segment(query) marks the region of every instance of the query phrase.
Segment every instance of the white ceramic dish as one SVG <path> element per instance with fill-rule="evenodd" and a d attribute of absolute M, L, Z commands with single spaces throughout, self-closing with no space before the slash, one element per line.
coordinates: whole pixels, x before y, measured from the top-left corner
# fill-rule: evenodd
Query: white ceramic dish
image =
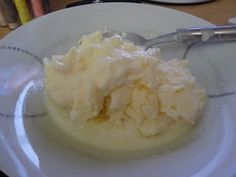
<path fill-rule="evenodd" d="M 151 0 L 149 1 L 156 2 L 168 3 L 181 4 L 189 4 L 198 3 L 202 3 L 211 1 L 213 0 Z"/>
<path fill-rule="evenodd" d="M 232 25 L 236 25 L 236 17 L 233 17 L 229 19 L 228 22 L 228 23 Z"/>
<path fill-rule="evenodd" d="M 196 75 L 200 83 L 208 90 L 209 98 L 205 112 L 195 130 L 194 135 L 189 141 L 180 147 L 167 150 L 163 153 L 142 159 L 121 161 L 96 159 L 83 155 L 64 144 L 47 131 L 47 127 L 54 128 L 44 122 L 48 118 L 44 113 L 44 108 L 42 98 L 42 82 L 43 68 L 41 62 L 43 57 L 49 57 L 53 54 L 64 53 L 70 46 L 75 45 L 82 34 L 93 32 L 108 27 L 112 29 L 137 32 L 147 37 L 172 31 L 180 27 L 203 26 L 212 24 L 193 16 L 157 6 L 123 3 L 106 3 L 81 6 L 56 12 L 34 20 L 14 31 L 0 41 L 0 141 L 0 168 L 11 177 L 28 176 L 37 176 L 60 177 L 66 176 L 97 177 L 140 177 L 147 176 L 152 177 L 179 176 L 183 177 L 192 176 L 199 177 L 212 176 L 216 177 L 227 176 L 232 177 L 236 172 L 236 111 L 235 107 L 236 101 L 236 72 L 235 67 L 236 43 L 230 43 L 199 46 L 194 48 L 188 55 L 192 72 Z M 175 56 L 175 51 L 169 51 Z"/>

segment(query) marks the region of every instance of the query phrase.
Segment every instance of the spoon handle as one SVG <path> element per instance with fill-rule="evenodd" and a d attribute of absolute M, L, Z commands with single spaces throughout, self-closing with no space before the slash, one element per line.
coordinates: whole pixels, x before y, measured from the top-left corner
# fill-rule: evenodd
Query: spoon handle
<path fill-rule="evenodd" d="M 231 41 L 236 40 L 236 25 L 231 25 L 233 26 L 218 26 L 212 27 L 194 28 L 185 28 L 177 29 L 177 34 L 176 32 L 177 38 L 177 43 L 197 42 L 204 42 L 227 41 Z"/>

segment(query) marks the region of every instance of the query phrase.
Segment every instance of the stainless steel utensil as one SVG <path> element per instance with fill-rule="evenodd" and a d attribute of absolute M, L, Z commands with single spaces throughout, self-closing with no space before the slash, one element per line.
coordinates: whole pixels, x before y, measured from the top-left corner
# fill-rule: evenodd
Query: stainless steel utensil
<path fill-rule="evenodd" d="M 163 44 L 175 43 L 178 44 L 186 44 L 186 50 L 184 54 L 183 59 L 187 54 L 187 53 L 195 43 L 217 42 L 226 41 L 236 41 L 236 25 L 231 25 L 233 26 L 212 26 L 208 27 L 188 28 L 181 28 L 176 30 L 176 32 L 166 34 L 149 39 L 146 39 L 142 36 L 136 33 L 130 32 L 125 32 L 111 31 L 105 32 L 103 33 L 104 37 L 110 37 L 115 35 L 119 35 L 123 37 L 125 39 L 131 41 L 137 45 L 142 46 L 146 49 L 147 49 L 154 46 L 159 46 Z"/>
<path fill-rule="evenodd" d="M 110 31 L 103 33 L 104 37 L 109 37 L 113 36 L 117 34 L 122 36 L 123 38 L 131 41 L 137 45 L 144 46 L 145 48 L 149 48 L 155 45 L 161 44 L 172 43 L 174 42 L 182 44 L 182 43 L 203 42 L 227 41 L 231 41 L 236 40 L 236 25 L 232 26 L 216 26 L 212 27 L 192 28 L 181 28 L 176 30 L 178 31 L 175 32 L 166 34 L 149 39 L 146 39 L 140 35 L 136 33 L 130 32 L 124 32 Z"/>

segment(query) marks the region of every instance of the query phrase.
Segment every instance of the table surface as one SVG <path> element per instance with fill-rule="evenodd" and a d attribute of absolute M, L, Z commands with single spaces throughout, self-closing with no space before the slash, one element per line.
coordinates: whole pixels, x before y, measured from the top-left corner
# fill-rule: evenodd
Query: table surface
<path fill-rule="evenodd" d="M 178 5 L 159 3 L 151 3 L 151 4 L 165 7 L 177 10 L 191 14 L 197 16 L 210 22 L 217 25 L 222 25 L 226 24 L 228 19 L 231 17 L 236 17 L 236 0 L 215 0 L 207 3 L 198 4 L 184 5 Z M 73 2 L 73 0 L 63 0 L 61 1 L 51 0 L 52 5 L 54 10 L 56 10 L 60 9 L 64 7 L 66 3 L 71 2 Z M 7 28 L 0 27 L 0 38 L 4 37 L 7 34 L 11 32 L 12 31 Z"/>

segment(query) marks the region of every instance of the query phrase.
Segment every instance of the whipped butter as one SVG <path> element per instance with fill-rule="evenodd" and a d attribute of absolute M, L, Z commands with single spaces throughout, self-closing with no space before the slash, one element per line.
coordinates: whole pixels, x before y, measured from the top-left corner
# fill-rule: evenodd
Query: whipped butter
<path fill-rule="evenodd" d="M 175 59 L 167 61 L 161 60 L 159 48 L 152 48 L 147 50 L 128 41 L 124 40 L 119 35 L 108 38 L 103 38 L 102 32 L 96 32 L 89 35 L 83 36 L 78 47 L 73 47 L 64 55 L 56 55 L 49 59 L 44 59 L 45 71 L 45 88 L 47 97 L 56 104 L 69 111 L 68 121 L 73 122 L 73 125 L 79 129 L 83 129 L 90 120 L 100 119 L 115 127 L 125 127 L 130 123 L 143 137 L 155 135 L 167 129 L 171 123 L 181 120 L 189 124 L 194 124 L 198 116 L 202 112 L 205 102 L 205 90 L 201 88 L 197 85 L 196 80 L 188 68 L 188 61 Z"/>

